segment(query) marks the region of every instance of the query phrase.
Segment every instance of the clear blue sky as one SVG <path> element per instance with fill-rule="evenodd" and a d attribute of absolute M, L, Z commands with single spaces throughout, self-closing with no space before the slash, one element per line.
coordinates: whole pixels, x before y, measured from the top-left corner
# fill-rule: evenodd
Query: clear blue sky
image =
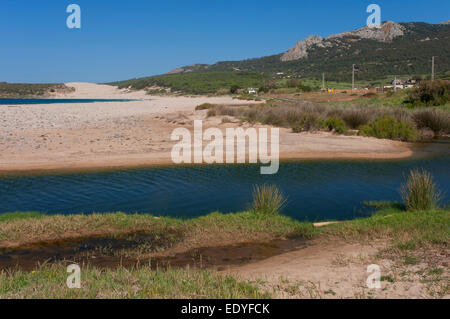
<path fill-rule="evenodd" d="M 104 82 L 164 73 L 176 67 L 197 63 L 212 63 L 225 60 L 235 60 L 277 54 L 290 48 L 299 40 L 313 34 L 324 36 L 362 27 L 368 15 L 365 11 L 368 4 L 377 3 L 382 7 L 382 20 L 392 20 L 398 22 L 421 21 L 431 23 L 438 23 L 450 19 L 450 1 L 444 0 L 373 1 L 355 0 L 200 0 L 38 0 L 0 0 L 0 81 L 15 82 L 58 82 L 79 81 Z M 72 3 L 80 5 L 82 12 L 82 27 L 79 31 L 66 28 L 66 7 Z"/>

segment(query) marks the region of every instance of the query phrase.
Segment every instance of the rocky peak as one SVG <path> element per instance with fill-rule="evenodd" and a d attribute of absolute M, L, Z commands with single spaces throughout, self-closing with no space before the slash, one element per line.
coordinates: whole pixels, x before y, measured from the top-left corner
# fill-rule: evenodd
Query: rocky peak
<path fill-rule="evenodd" d="M 296 43 L 296 44 L 293 48 L 286 52 L 281 57 L 281 61 L 285 62 L 306 58 L 308 55 L 308 51 L 315 46 L 322 47 L 329 47 L 337 44 L 336 42 L 331 40 L 347 37 L 354 37 L 362 39 L 370 39 L 382 42 L 387 42 L 392 41 L 394 38 L 405 35 L 406 28 L 400 24 L 390 21 L 384 23 L 378 28 L 373 28 L 365 27 L 357 30 L 333 35 L 325 39 L 319 36 L 311 36 L 302 41 Z"/>
<path fill-rule="evenodd" d="M 348 32 L 338 34 L 330 36 L 328 39 L 347 37 L 345 36 L 351 36 L 364 39 L 370 39 L 382 42 L 392 41 L 394 38 L 405 35 L 406 28 L 400 24 L 390 21 L 383 23 L 380 28 L 376 28 L 364 27 L 360 29 Z"/>
<path fill-rule="evenodd" d="M 302 41 L 297 42 L 295 46 L 288 51 L 282 55 L 281 60 L 285 62 L 285 61 L 289 61 L 296 60 L 307 57 L 308 55 L 308 51 L 312 46 L 317 45 L 322 45 L 324 40 L 322 37 L 318 36 L 311 36 Z"/>

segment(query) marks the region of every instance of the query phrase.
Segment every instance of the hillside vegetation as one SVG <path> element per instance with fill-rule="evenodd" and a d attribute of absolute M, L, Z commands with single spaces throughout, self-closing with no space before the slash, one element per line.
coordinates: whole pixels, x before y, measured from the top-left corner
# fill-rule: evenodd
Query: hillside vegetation
<path fill-rule="evenodd" d="M 18 84 L 12 83 L 0 82 L 0 98 L 13 98 L 36 97 L 40 97 L 42 98 L 51 93 L 59 92 L 64 91 L 70 91 L 71 89 L 67 87 L 63 84 Z"/>
<path fill-rule="evenodd" d="M 391 41 L 382 42 L 372 39 L 364 39 L 349 35 L 327 40 L 327 46 L 311 46 L 308 50 L 308 56 L 297 60 L 282 62 L 281 54 L 260 58 L 237 61 L 220 62 L 209 67 L 195 68 L 194 72 L 234 71 L 238 69 L 246 72 L 263 72 L 267 75 L 274 75 L 279 72 L 304 78 L 312 78 L 321 79 L 324 72 L 328 80 L 337 81 L 351 81 L 352 64 L 356 64 L 358 68 L 356 76 L 360 80 L 372 80 L 386 77 L 388 75 L 420 75 L 429 74 L 431 70 L 431 57 L 436 56 L 437 73 L 443 78 L 450 76 L 450 25 L 441 24 L 435 25 L 424 23 L 401 23 L 400 25 L 406 30 L 404 35 L 396 38 Z"/>
<path fill-rule="evenodd" d="M 213 72 L 209 73 L 193 73 L 162 75 L 111 83 L 110 84 L 118 86 L 120 88 L 129 88 L 137 90 L 148 89 L 152 87 L 161 87 L 170 88 L 172 92 L 178 92 L 190 94 L 206 94 L 215 93 L 221 90 L 225 93 L 229 93 L 232 87 L 240 88 L 259 87 L 262 85 L 262 75 L 255 73 L 248 73 Z"/>

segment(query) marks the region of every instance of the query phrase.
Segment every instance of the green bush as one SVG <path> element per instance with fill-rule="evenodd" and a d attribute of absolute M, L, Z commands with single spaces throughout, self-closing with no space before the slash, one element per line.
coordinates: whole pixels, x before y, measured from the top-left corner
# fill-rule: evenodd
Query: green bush
<path fill-rule="evenodd" d="M 406 182 L 401 188 L 401 192 L 404 203 L 408 210 L 413 211 L 422 211 L 437 208 L 441 199 L 441 194 L 433 180 L 433 178 L 431 174 L 425 170 L 416 169 L 411 171 Z"/>
<path fill-rule="evenodd" d="M 418 131 L 412 126 L 408 123 L 404 121 L 398 121 L 395 117 L 388 115 L 384 115 L 376 118 L 373 122 L 366 125 L 360 127 L 360 134 L 364 136 L 368 136 L 383 139 L 392 139 L 404 141 L 415 141 L 418 139 L 419 135 Z"/>
<path fill-rule="evenodd" d="M 330 131 L 333 131 L 337 133 L 342 134 L 346 131 L 346 126 L 344 122 L 340 118 L 334 117 L 330 117 L 332 118 L 328 118 L 324 123 L 324 127 Z"/>
<path fill-rule="evenodd" d="M 298 89 L 303 92 L 312 92 L 313 90 L 313 88 L 309 86 L 301 84 L 297 86 Z"/>
<path fill-rule="evenodd" d="M 304 114 L 306 115 L 302 115 L 301 119 L 296 123 L 292 126 L 292 131 L 295 133 L 300 133 L 306 131 L 312 131 L 317 130 L 321 128 L 321 123 L 315 114 Z"/>
<path fill-rule="evenodd" d="M 421 82 L 420 86 L 410 92 L 408 98 L 408 99 L 404 102 L 413 106 L 435 106 L 444 105 L 450 101 L 450 81 L 444 80 L 438 80 L 434 81 L 427 81 Z"/>
<path fill-rule="evenodd" d="M 269 215 L 278 214 L 283 206 L 285 205 L 286 199 L 283 195 L 275 185 L 268 185 L 264 184 L 264 185 L 254 187 L 253 200 L 253 211 L 260 214 Z"/>
<path fill-rule="evenodd" d="M 236 94 L 241 87 L 238 85 L 232 85 L 230 89 L 230 93 L 232 94 Z"/>

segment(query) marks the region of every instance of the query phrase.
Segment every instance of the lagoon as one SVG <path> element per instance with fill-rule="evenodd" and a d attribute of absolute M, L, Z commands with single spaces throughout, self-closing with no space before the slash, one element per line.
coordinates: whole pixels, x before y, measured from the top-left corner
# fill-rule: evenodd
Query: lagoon
<path fill-rule="evenodd" d="M 278 185 L 288 198 L 287 206 L 282 210 L 284 214 L 299 220 L 317 221 L 326 219 L 341 220 L 367 216 L 368 208 L 364 206 L 364 201 L 397 201 L 401 200 L 399 188 L 411 168 L 424 168 L 430 171 L 448 198 L 450 188 L 450 155 L 431 158 L 411 160 L 381 161 L 310 161 L 281 163 L 279 172 L 275 175 L 261 175 L 259 165 L 231 165 L 179 166 L 84 173 L 0 177 L 0 213 L 19 211 L 36 211 L 51 214 L 101 213 L 106 212 L 145 213 L 190 218 L 207 214 L 214 211 L 229 212 L 237 212 L 247 209 L 251 203 L 253 185 L 267 183 Z M 449 205 L 448 199 L 444 204 Z"/>

